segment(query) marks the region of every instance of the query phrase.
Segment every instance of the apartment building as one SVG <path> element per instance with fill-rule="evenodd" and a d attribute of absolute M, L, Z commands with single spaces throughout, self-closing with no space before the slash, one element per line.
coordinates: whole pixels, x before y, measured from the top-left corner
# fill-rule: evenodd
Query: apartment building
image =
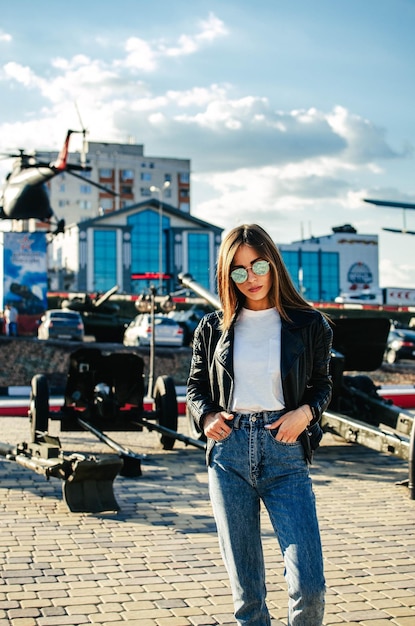
<path fill-rule="evenodd" d="M 69 153 L 69 162 L 79 164 L 84 161 L 91 171 L 80 173 L 85 181 L 66 172 L 55 177 L 48 183 L 51 204 L 58 218 L 64 218 L 67 225 L 74 224 L 123 209 L 154 197 L 185 213 L 190 213 L 190 160 L 174 158 L 145 156 L 143 145 L 92 141 L 87 143 L 87 148 L 84 154 L 77 152 Z M 36 152 L 36 158 L 42 161 L 51 162 L 57 158 L 57 152 Z M 101 186 L 94 186 L 93 182 Z"/>

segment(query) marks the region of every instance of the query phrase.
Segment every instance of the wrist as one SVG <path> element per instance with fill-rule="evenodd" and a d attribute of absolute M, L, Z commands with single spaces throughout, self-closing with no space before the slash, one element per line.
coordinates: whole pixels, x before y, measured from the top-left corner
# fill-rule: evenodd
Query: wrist
<path fill-rule="evenodd" d="M 308 405 L 300 405 L 299 408 L 305 416 L 307 419 L 307 425 L 308 427 L 313 419 L 313 414 L 310 406 Z"/>
<path fill-rule="evenodd" d="M 216 412 L 212 411 L 204 415 L 201 421 L 201 426 L 202 424 L 203 429 L 212 421 L 214 420 L 216 416 Z"/>

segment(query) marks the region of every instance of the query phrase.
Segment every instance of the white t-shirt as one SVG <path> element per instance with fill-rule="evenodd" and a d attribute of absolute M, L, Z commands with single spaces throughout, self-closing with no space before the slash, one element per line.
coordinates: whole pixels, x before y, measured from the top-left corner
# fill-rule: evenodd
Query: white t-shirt
<path fill-rule="evenodd" d="M 280 366 L 281 358 L 281 321 L 279 313 L 274 308 L 256 311 L 243 308 L 236 321 L 235 326 L 234 352 L 233 356 L 234 366 L 234 389 L 232 405 L 232 410 L 242 412 L 254 412 L 264 410 L 279 410 L 285 407 L 282 387 Z"/>

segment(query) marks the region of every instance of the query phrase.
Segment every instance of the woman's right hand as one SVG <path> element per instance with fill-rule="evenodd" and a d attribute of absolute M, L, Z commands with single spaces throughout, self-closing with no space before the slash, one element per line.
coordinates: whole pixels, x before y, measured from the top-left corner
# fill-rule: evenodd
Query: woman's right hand
<path fill-rule="evenodd" d="M 205 436 L 218 442 L 228 436 L 231 431 L 231 429 L 226 422 L 231 420 L 234 418 L 233 414 L 228 413 L 224 411 L 215 413 L 211 413 L 206 416 L 204 420 L 204 432 Z"/>

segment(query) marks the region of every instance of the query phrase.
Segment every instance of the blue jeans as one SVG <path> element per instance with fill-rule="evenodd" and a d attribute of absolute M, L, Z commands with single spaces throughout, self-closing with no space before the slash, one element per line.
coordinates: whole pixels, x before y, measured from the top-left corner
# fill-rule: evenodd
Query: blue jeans
<path fill-rule="evenodd" d="M 233 429 L 226 438 L 214 444 L 209 463 L 209 488 L 222 556 L 230 579 L 237 623 L 241 626 L 269 626 L 271 622 L 266 603 L 265 571 L 260 528 L 260 506 L 261 500 L 267 510 L 284 559 L 286 580 L 288 587 L 288 626 L 321 626 L 323 620 L 325 585 L 321 544 L 313 491 L 302 444 L 298 442 L 289 444 L 278 442 L 273 432 L 264 429 L 264 424 L 274 422 L 282 412 L 264 412 L 247 415 L 236 414 L 233 421 L 227 422 Z"/>

